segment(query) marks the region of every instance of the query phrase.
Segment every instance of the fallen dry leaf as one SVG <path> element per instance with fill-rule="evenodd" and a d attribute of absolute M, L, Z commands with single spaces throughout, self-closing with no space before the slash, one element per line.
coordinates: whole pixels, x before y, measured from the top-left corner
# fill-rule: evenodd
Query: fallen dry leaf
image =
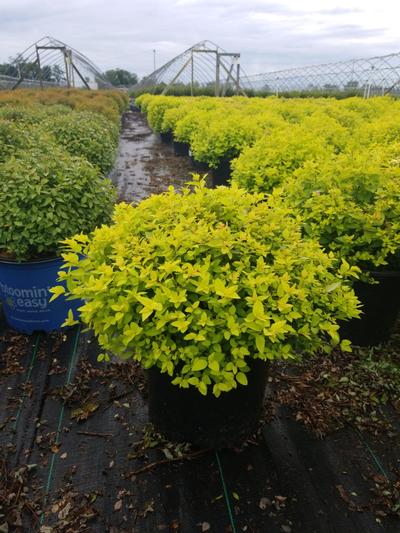
<path fill-rule="evenodd" d="M 265 497 L 260 498 L 259 507 L 262 510 L 264 510 L 271 506 L 272 504 L 271 500 Z"/>
<path fill-rule="evenodd" d="M 81 407 L 73 410 L 71 413 L 71 417 L 72 419 L 76 419 L 78 422 L 81 421 L 87 420 L 91 414 L 93 414 L 98 408 L 100 403 L 88 402 Z"/>
<path fill-rule="evenodd" d="M 114 511 L 117 511 L 121 510 L 122 506 L 122 502 L 123 503 L 121 499 L 120 500 L 116 500 L 118 501 L 114 504 Z"/>
<path fill-rule="evenodd" d="M 72 507 L 72 503 L 70 502 L 69 502 L 59 511 L 58 516 L 59 519 L 63 520 L 67 517 L 70 512 Z"/>

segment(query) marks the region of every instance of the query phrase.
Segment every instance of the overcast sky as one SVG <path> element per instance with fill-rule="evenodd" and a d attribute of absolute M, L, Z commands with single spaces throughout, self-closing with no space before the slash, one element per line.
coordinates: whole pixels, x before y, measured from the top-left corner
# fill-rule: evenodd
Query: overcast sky
<path fill-rule="evenodd" d="M 162 0 L 0 0 L 0 62 L 4 62 L 43 36 L 49 35 L 63 41 L 82 52 L 103 70 L 115 67 L 125 68 L 142 76 L 153 71 L 153 49 L 156 49 L 157 67 L 161 65 L 195 43 L 207 38 L 231 52 L 241 52 L 243 69 L 249 74 L 289 67 L 385 54 L 400 51 L 399 30 L 400 0 L 348 0 L 340 2 L 331 0 Z"/>

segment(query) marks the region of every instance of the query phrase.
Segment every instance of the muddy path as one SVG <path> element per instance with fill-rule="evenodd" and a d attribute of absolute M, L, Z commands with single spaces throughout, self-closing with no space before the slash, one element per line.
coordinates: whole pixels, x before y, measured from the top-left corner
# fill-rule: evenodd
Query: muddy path
<path fill-rule="evenodd" d="M 109 176 L 118 189 L 120 201 L 137 202 L 153 194 L 157 194 L 168 189 L 171 184 L 178 189 L 182 187 L 185 182 L 191 179 L 191 175 L 195 170 L 188 157 L 181 157 L 174 155 L 172 146 L 162 143 L 158 135 L 153 133 L 149 127 L 143 114 L 139 112 L 126 112 L 122 118 L 122 129 L 114 169 Z"/>

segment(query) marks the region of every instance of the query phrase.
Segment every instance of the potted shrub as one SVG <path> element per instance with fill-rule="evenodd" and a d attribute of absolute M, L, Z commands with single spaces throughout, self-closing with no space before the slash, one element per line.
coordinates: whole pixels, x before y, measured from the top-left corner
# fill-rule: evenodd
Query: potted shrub
<path fill-rule="evenodd" d="M 329 137 L 342 139 L 344 135 L 341 127 L 328 117 L 319 114 L 314 116 L 305 118 L 300 124 L 293 124 L 289 123 L 281 125 L 264 134 L 251 146 L 245 147 L 239 156 L 232 161 L 232 181 L 250 191 L 269 193 L 277 186 L 287 181 L 297 169 L 301 168 L 305 162 L 324 160 L 334 155 L 337 149 Z"/>
<path fill-rule="evenodd" d="M 361 320 L 354 320 L 343 326 L 343 332 L 355 344 L 364 346 L 375 345 L 388 340 L 400 308 L 400 173 L 396 160 L 386 162 L 386 169 L 382 165 L 382 155 L 378 146 L 371 150 L 361 150 L 357 153 L 340 154 L 337 158 L 318 162 L 309 162 L 273 194 L 282 195 L 302 215 L 304 232 L 309 236 L 317 238 L 326 251 L 330 251 L 361 269 L 360 279 L 353 286 L 363 306 Z"/>
<path fill-rule="evenodd" d="M 14 154 L 16 150 L 41 146 L 45 146 L 47 143 L 52 141 L 52 138 L 48 135 L 44 133 L 39 129 L 28 124 L 22 124 L 9 120 L 2 119 L 0 114 L 0 163 L 3 163 L 6 159 Z"/>
<path fill-rule="evenodd" d="M 154 96 L 146 108 L 147 114 L 147 118 L 149 125 L 153 131 L 159 133 L 162 142 L 171 143 L 173 139 L 173 137 L 171 129 L 163 126 L 163 117 L 167 109 L 173 108 L 177 105 L 179 100 L 175 97 L 158 95 L 160 96 Z"/>
<path fill-rule="evenodd" d="M 0 294 L 6 318 L 10 326 L 27 334 L 37 330 L 49 331 L 59 329 L 66 318 L 70 303 L 63 297 L 54 302 L 50 302 L 50 288 L 55 284 L 61 263 L 59 256 L 59 241 L 80 232 L 90 232 L 97 226 L 110 220 L 115 197 L 114 188 L 109 180 L 101 179 L 97 170 L 84 159 L 68 155 L 60 148 L 50 143 L 46 146 L 18 152 L 0 165 L 0 181 L 2 185 L 0 191 Z M 74 308 L 79 304 L 73 302 Z"/>
<path fill-rule="evenodd" d="M 195 159 L 191 150 L 191 137 L 200 125 L 204 118 L 204 114 L 208 111 L 215 111 L 217 105 L 214 98 L 192 98 L 183 100 L 179 97 L 176 107 L 167 109 L 163 116 L 163 129 L 170 128 L 173 132 L 173 146 L 175 155 L 182 156 L 190 156 L 193 166 L 200 170 L 208 170 L 208 165 Z M 208 117 L 212 116 L 208 114 Z"/>
<path fill-rule="evenodd" d="M 324 253 L 317 242 L 302 239 L 299 222 L 284 205 L 275 206 L 263 201 L 263 195 L 248 193 L 236 187 L 209 189 L 197 177 L 192 190 L 184 189 L 180 195 L 172 189 L 161 195 L 155 195 L 135 206 L 120 203 L 116 208 L 112 224 L 96 229 L 89 237 L 80 235 L 66 242 L 63 269 L 60 273 L 60 280 L 67 283 L 69 296 L 86 301 L 79 309 L 82 321 L 93 328 L 101 347 L 121 358 L 138 360 L 149 373 L 149 394 L 150 416 L 157 428 L 171 438 L 187 440 L 203 445 L 219 447 L 243 439 L 257 422 L 263 400 L 267 362 L 276 359 L 294 359 L 323 349 L 328 351 L 339 343 L 337 320 L 357 316 L 357 299 L 345 279 L 356 275 L 356 270 L 345 263 L 335 271 L 333 256 Z M 341 347 L 346 349 L 348 344 L 344 340 Z M 106 352 L 99 359 L 109 358 Z"/>
<path fill-rule="evenodd" d="M 70 111 L 70 112 L 51 117 L 44 122 L 44 128 L 53 135 L 57 143 L 65 148 L 71 155 L 83 157 L 99 169 L 104 176 L 110 171 L 113 165 L 118 144 L 119 132 L 118 125 L 114 123 L 99 113 Z"/>
<path fill-rule="evenodd" d="M 190 148 L 195 159 L 200 162 L 205 163 L 212 169 L 213 186 L 228 185 L 231 175 L 231 160 L 239 155 L 242 150 L 247 146 L 251 145 L 263 132 L 262 126 L 260 126 L 254 118 L 245 116 L 239 111 L 232 110 L 228 113 L 223 109 L 214 111 L 212 117 L 205 112 L 199 120 L 196 128 L 191 137 L 190 144 Z"/>

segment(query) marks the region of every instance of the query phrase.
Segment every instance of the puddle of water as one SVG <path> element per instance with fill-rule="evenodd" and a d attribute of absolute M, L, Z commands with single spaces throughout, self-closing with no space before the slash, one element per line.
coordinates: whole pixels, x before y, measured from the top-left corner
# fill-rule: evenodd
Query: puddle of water
<path fill-rule="evenodd" d="M 143 115 L 138 112 L 129 112 L 124 114 L 118 152 L 114 167 L 109 177 L 118 188 L 120 201 L 137 202 L 153 194 L 157 194 L 166 190 L 172 185 L 179 190 L 187 180 L 191 180 L 191 174 L 196 171 L 188 157 L 175 156 L 170 145 L 164 145 L 148 126 Z"/>

